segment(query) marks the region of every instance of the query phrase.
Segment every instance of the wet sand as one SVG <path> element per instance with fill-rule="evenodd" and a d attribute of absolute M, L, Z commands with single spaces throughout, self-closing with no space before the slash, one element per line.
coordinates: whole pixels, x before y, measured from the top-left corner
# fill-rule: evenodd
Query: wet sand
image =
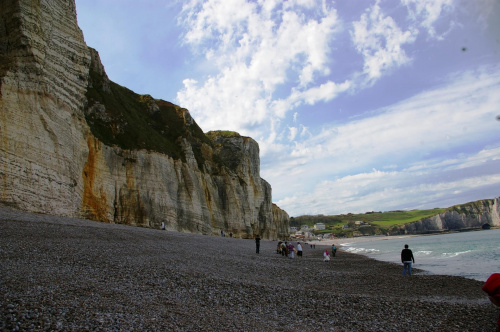
<path fill-rule="evenodd" d="M 419 274 L 417 269 L 412 277 L 400 276 L 402 266 L 340 251 L 328 264 L 322 261 L 323 245 L 317 244 L 315 250 L 304 245 L 304 257 L 292 259 L 276 254 L 276 242 L 261 241 L 261 254 L 255 254 L 255 241 L 180 233 L 119 225 L 113 225 L 84 220 L 27 213 L 0 207 L 0 330 L 95 330 L 242 331 L 493 331 L 498 314 L 481 290 L 482 282 L 458 277 Z"/>

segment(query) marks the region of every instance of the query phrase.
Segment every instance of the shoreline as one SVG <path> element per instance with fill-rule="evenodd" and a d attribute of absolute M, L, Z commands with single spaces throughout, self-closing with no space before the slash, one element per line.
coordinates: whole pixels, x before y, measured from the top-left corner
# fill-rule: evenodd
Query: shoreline
<path fill-rule="evenodd" d="M 424 234 L 418 234 L 396 235 L 379 235 L 363 236 L 347 238 L 341 238 L 322 240 L 316 240 L 308 241 L 308 243 L 318 244 L 321 245 L 321 244 L 331 246 L 333 243 L 343 245 L 351 243 L 370 242 L 384 240 L 390 240 L 407 238 L 418 237 L 423 237 L 439 235 L 468 232 L 483 231 L 482 229 L 468 229 L 466 230 L 437 232 Z M 492 227 L 489 229 L 500 229 L 500 227 Z"/>
<path fill-rule="evenodd" d="M 399 254 L 404 244 L 409 244 L 415 256 L 416 264 L 414 266 L 430 274 L 439 274 L 462 277 L 485 282 L 490 275 L 496 271 L 494 256 L 492 261 L 481 259 L 488 255 L 491 250 L 496 251 L 496 239 L 500 234 L 500 229 L 493 228 L 489 230 L 477 230 L 465 232 L 446 232 L 435 234 L 392 236 L 372 236 L 353 238 L 340 241 L 330 240 L 313 242 L 314 244 L 331 246 L 332 243 L 336 244 L 338 250 L 361 255 L 384 262 L 399 263 Z M 468 242 L 464 247 L 463 242 Z M 444 241 L 445 245 L 440 242 Z"/>
<path fill-rule="evenodd" d="M 397 239 L 404 238 L 416 237 L 421 236 L 426 236 L 424 235 L 411 235 L 389 236 L 384 235 L 378 236 L 366 236 L 347 238 L 342 238 L 323 240 L 319 241 L 319 240 L 308 241 L 308 243 L 312 243 L 318 245 L 325 245 L 330 246 L 333 244 L 346 245 L 344 244 L 357 243 L 372 242 L 377 241 Z"/>
<path fill-rule="evenodd" d="M 249 240 L 181 233 L 77 219 L 34 214 L 0 207 L 0 330 L 95 330 L 256 331 L 370 331 L 393 330 L 416 331 L 476 331 L 493 330 L 498 314 L 481 289 L 483 283 L 460 277 L 418 274 L 410 277 L 400 276 L 400 266 L 341 251 L 328 264 L 322 261 L 322 243 L 315 250 L 304 245 L 304 257 L 292 259 L 276 254 L 276 241 L 261 241 L 261 254 L 255 254 L 255 241 Z"/>

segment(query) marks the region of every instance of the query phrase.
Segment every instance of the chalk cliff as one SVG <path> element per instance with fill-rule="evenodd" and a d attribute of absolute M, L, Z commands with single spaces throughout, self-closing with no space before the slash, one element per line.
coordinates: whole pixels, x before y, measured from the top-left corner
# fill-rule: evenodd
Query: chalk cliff
<path fill-rule="evenodd" d="M 495 227 L 500 227 L 500 197 L 493 199 L 483 200 L 455 206 L 449 208 L 444 212 L 431 217 L 422 219 L 418 221 L 404 225 L 399 229 L 399 233 L 410 234 L 421 234 L 448 231 L 459 231 L 477 229 L 481 229 L 483 225 L 488 224 Z"/>
<path fill-rule="evenodd" d="M 288 235 L 289 216 L 272 203 L 271 186 L 260 177 L 259 146 L 253 139 L 231 132 L 203 132 L 186 109 L 148 95 L 139 95 L 109 80 L 97 52 L 86 45 L 82 33 L 77 24 L 74 0 L 44 0 L 38 1 L 6 0 L 0 4 L 0 97 L 0 201 L 27 211 L 88 218 L 100 221 L 159 228 L 163 222 L 167 229 L 217 235 L 222 230 L 247 239 L 258 234 L 263 238 L 274 239 Z"/>

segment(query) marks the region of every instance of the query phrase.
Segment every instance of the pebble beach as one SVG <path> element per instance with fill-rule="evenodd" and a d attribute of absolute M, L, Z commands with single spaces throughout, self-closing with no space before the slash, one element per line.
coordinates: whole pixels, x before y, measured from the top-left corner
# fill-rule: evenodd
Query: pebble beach
<path fill-rule="evenodd" d="M 260 255 L 255 253 L 255 241 L 250 240 L 182 233 L 22 212 L 6 207 L 0 207 L 0 331 L 312 331 L 494 331 L 498 312 L 481 290 L 482 282 L 465 278 L 420 273 L 416 268 L 412 277 L 401 275 L 401 265 L 377 261 L 363 256 L 340 251 L 328 262 L 323 262 L 322 253 L 325 247 L 317 243 L 315 249 L 305 244 L 303 257 L 292 259 L 276 254 L 276 241 L 261 241 Z"/>

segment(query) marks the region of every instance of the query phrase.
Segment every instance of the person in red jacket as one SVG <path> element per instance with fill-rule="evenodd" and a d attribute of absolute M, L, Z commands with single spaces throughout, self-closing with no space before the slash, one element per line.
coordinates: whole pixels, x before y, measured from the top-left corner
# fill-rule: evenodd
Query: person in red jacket
<path fill-rule="evenodd" d="M 500 273 L 493 273 L 487 280 L 482 288 L 482 290 L 486 292 L 487 293 L 490 300 L 495 305 L 500 307 Z M 499 315 L 496 327 L 496 332 L 500 332 L 500 313 Z"/>

